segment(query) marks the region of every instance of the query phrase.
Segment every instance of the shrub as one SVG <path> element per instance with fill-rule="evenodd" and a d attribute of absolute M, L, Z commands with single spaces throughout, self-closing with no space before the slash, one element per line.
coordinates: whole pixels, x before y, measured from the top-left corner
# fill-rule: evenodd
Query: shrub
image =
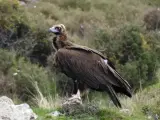
<path fill-rule="evenodd" d="M 160 28 L 160 9 L 159 8 L 151 10 L 144 15 L 144 22 L 146 26 L 146 29 L 149 30 L 155 30 Z"/>
<path fill-rule="evenodd" d="M 41 15 L 41 14 L 37 16 L 34 15 L 39 13 L 32 12 L 34 13 L 28 12 L 29 10 L 20 6 L 19 7 L 18 0 L 9 1 L 11 0 L 3 0 L 1 1 L 0 2 L 0 11 L 1 15 L 0 16 L 3 19 L 0 19 L 0 39 L 1 43 L 0 44 L 0 48 L 3 48 L 16 51 L 18 55 L 20 55 L 28 58 L 35 63 L 39 63 L 39 64 L 44 66 L 46 65 L 47 57 L 51 52 L 51 49 L 50 44 L 48 40 L 48 31 L 49 26 L 47 26 L 47 22 L 44 23 L 45 19 L 45 16 Z"/>
<path fill-rule="evenodd" d="M 24 101 L 31 100 L 32 96 L 36 96 L 37 92 L 34 85 L 35 85 L 36 82 L 40 90 L 44 96 L 47 96 L 52 94 L 54 97 L 56 90 L 56 85 L 52 75 L 43 68 L 36 65 L 34 65 L 27 61 L 23 58 L 19 57 L 17 57 L 15 53 L 6 51 L 7 50 L 1 50 L 0 48 L 0 55 L 1 53 L 0 62 L 0 67 L 1 79 L 0 77 L 1 94 L 5 95 L 7 94 L 11 96 L 12 97 L 15 95 L 22 100 L 26 100 Z"/>
<path fill-rule="evenodd" d="M 101 30 L 96 33 L 96 38 L 94 44 L 98 49 L 103 50 L 104 54 L 106 54 L 110 60 L 111 60 L 115 63 L 118 70 L 134 87 L 134 88 L 138 88 L 142 85 L 144 86 L 152 83 L 156 80 L 155 77 L 155 73 L 158 67 L 159 55 L 157 49 L 156 51 L 154 50 L 158 48 L 157 47 L 153 47 L 154 41 L 149 39 L 148 34 L 145 34 L 141 28 L 137 26 L 131 25 L 127 25 L 110 34 L 105 31 Z"/>
<path fill-rule="evenodd" d="M 62 0 L 59 4 L 59 6 L 65 9 L 68 8 L 75 8 L 73 9 L 78 8 L 79 8 L 83 11 L 89 11 L 91 8 L 91 2 L 87 0 L 76 1 L 72 0 L 68 0 L 64 1 Z"/>

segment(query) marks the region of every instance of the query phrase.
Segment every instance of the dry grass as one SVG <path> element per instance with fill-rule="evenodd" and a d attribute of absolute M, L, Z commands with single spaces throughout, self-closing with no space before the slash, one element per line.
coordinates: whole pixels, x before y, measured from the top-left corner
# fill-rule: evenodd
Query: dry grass
<path fill-rule="evenodd" d="M 144 107 L 145 108 L 149 109 L 151 112 L 154 112 L 154 109 L 156 109 L 160 107 L 159 105 L 160 99 L 160 80 L 158 83 L 147 88 L 141 91 L 140 91 L 133 95 L 134 96 L 130 99 L 131 98 L 122 98 L 121 101 L 123 105 L 123 107 L 128 109 L 133 112 L 131 113 L 133 114 L 137 114 L 137 113 L 141 114 L 146 111 L 143 111 Z M 158 71 L 157 74 L 158 78 L 160 78 L 159 75 L 160 75 L 160 71 Z M 160 111 L 156 111 L 155 115 L 156 114 L 160 114 Z"/>
<path fill-rule="evenodd" d="M 51 95 L 44 96 L 41 91 L 38 85 L 37 86 L 37 81 L 36 83 L 35 81 L 34 86 L 37 92 L 37 95 L 32 95 L 34 96 L 33 100 L 34 102 L 39 108 L 48 109 L 52 110 L 53 109 L 59 108 L 61 104 L 61 99 L 60 98 L 56 93 L 54 96 L 50 94 Z"/>

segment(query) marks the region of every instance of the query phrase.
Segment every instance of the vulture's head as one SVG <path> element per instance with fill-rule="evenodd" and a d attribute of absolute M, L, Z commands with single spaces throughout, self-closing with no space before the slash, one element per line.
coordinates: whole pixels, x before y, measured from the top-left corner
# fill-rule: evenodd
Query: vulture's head
<path fill-rule="evenodd" d="M 66 34 L 66 29 L 64 25 L 63 24 L 59 24 L 57 25 L 53 25 L 50 29 L 49 27 L 49 32 L 51 32 L 55 34 L 55 35 L 59 35 Z"/>

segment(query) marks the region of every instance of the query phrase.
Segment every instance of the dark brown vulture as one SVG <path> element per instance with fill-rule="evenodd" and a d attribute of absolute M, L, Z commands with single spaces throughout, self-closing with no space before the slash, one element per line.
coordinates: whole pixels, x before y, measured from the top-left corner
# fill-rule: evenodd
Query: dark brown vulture
<path fill-rule="evenodd" d="M 104 56 L 99 52 L 97 51 L 84 46 L 81 46 L 74 44 L 67 40 L 67 35 L 65 27 L 63 24 L 58 24 L 60 25 L 55 25 L 48 30 L 56 35 L 57 36 L 53 38 L 53 45 L 56 50 L 55 57 L 54 57 L 56 65 L 56 66 L 60 68 L 63 73 L 74 80 L 75 85 L 75 89 L 74 94 L 77 93 L 78 90 L 82 91 L 87 88 L 88 88 L 99 91 L 104 91 L 108 93 L 113 102 L 117 107 L 121 107 L 120 101 L 118 99 L 116 93 L 122 93 L 130 97 L 132 96 L 131 93 L 131 88 L 128 82 L 122 78 L 116 70 L 112 63 Z"/>

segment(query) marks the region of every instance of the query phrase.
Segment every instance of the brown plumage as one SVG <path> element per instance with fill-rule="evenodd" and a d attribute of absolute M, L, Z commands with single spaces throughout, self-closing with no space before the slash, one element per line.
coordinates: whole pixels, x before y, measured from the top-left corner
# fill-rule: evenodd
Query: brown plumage
<path fill-rule="evenodd" d="M 56 65 L 60 68 L 62 72 L 75 81 L 76 81 L 77 85 L 75 85 L 75 94 L 79 88 L 82 92 L 86 87 L 95 90 L 100 91 L 104 91 L 108 93 L 113 102 L 117 107 L 121 107 L 120 101 L 118 99 L 116 93 L 122 93 L 130 97 L 131 97 L 131 90 L 130 86 L 127 81 L 122 78 L 116 70 L 112 63 L 104 56 L 99 52 L 97 51 L 84 46 L 81 46 L 74 44 L 67 40 L 67 35 L 66 30 L 64 25 L 60 24 L 61 25 L 56 25 L 51 28 L 50 27 L 50 31 L 56 34 L 56 38 L 55 36 L 53 40 L 53 45 L 56 50 L 57 50 L 55 54 L 55 59 Z"/>

